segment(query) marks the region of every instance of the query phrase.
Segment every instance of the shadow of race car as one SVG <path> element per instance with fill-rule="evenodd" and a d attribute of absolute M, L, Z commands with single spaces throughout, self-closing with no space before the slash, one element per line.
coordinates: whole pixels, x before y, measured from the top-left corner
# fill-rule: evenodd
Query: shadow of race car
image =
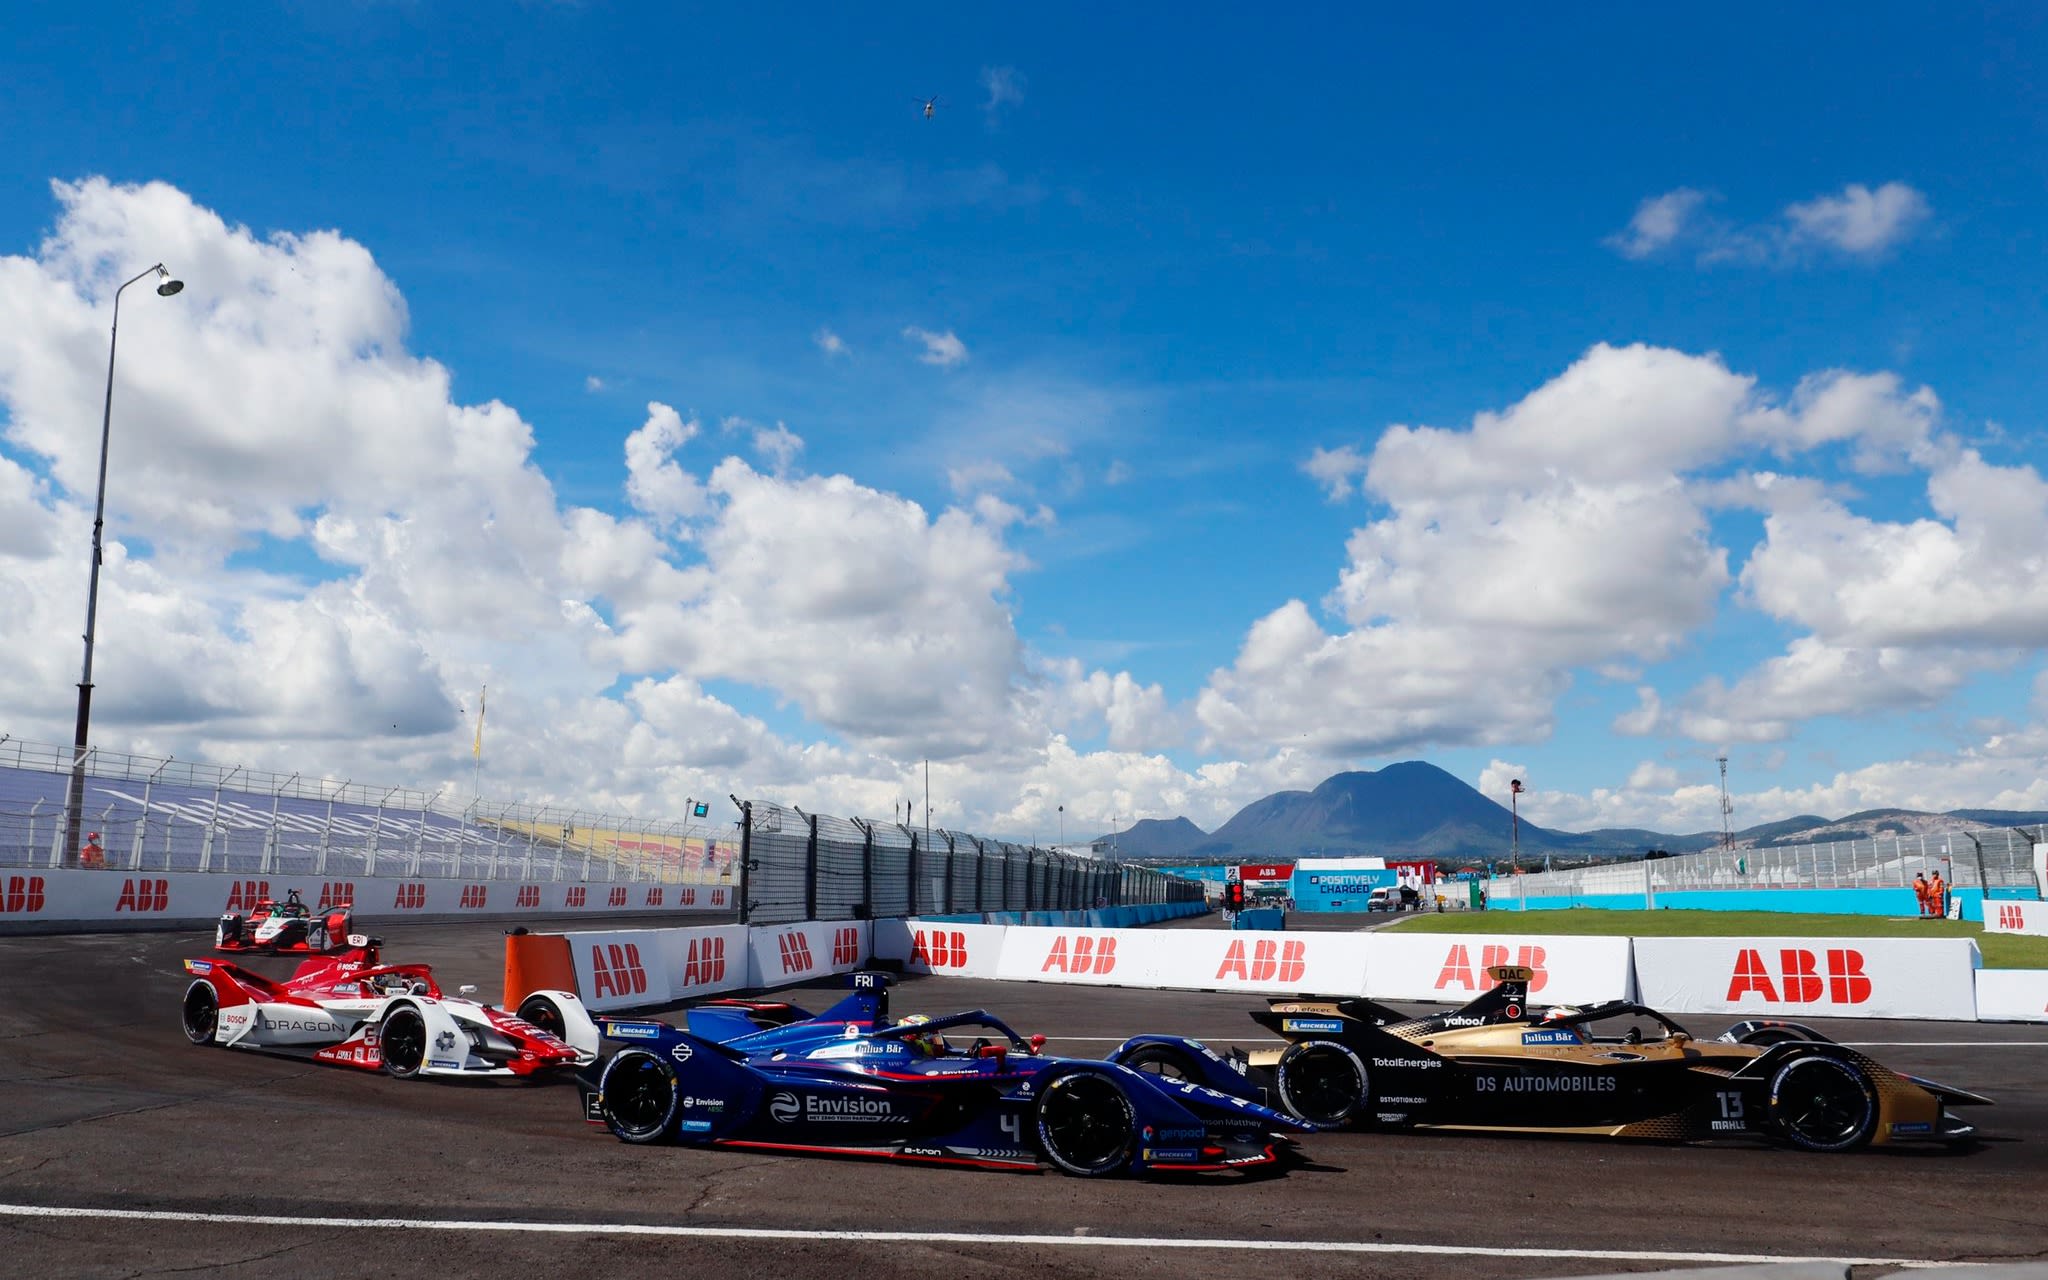
<path fill-rule="evenodd" d="M 460 997 L 445 997 L 426 965 L 382 965 L 379 940 L 352 934 L 345 949 L 303 960 L 290 978 L 278 983 L 223 959 L 187 959 L 183 967 L 193 976 L 182 1001 L 182 1026 L 194 1045 L 268 1050 L 400 1077 L 533 1076 L 595 1062 L 599 1046 L 597 1028 L 575 993 L 545 990 L 527 996 L 516 1015 L 467 998 L 475 988 L 463 987 Z"/>
<path fill-rule="evenodd" d="M 818 1016 L 784 1017 L 792 1007 L 721 1001 L 687 1012 L 687 1031 L 658 1021 L 600 1018 L 603 1035 L 626 1043 L 597 1073 L 584 1073 L 586 1117 L 629 1144 L 676 1143 L 790 1152 L 845 1154 L 996 1169 L 1035 1170 L 1044 1162 L 1075 1176 L 1238 1170 L 1274 1165 L 1292 1153 L 1289 1135 L 1309 1128 L 1246 1097 L 1105 1062 L 1046 1056 L 1042 1035 L 1025 1039 L 985 1010 L 891 1021 L 886 1013 L 885 974 L 859 973 L 855 993 Z"/>
<path fill-rule="evenodd" d="M 306 906 L 295 888 L 281 902 L 268 898 L 260 899 L 246 917 L 236 912 L 225 912 L 217 922 L 215 949 L 222 952 L 322 953 L 344 946 L 353 929 L 351 903 L 324 904 L 318 913 Z"/>
<path fill-rule="evenodd" d="M 1111 1058 L 1139 1070 L 1193 1080 L 1266 1102 L 1318 1128 L 1363 1127 L 1531 1132 L 1687 1141 L 1720 1138 L 1758 1139 L 1818 1151 L 1845 1151 L 1876 1145 L 1967 1140 L 1976 1131 L 1950 1113 L 1953 1106 L 1990 1104 L 1981 1095 L 1899 1073 L 1796 1022 L 1742 1021 L 1712 1040 L 1698 1040 L 1673 1019 L 1632 1001 L 1614 1001 L 1584 1008 L 1528 1007 L 1529 969 L 1498 966 L 1487 970 L 1497 985 L 1462 1008 L 1416 1018 L 1364 999 L 1275 999 L 1251 1017 L 1288 1042 L 1282 1049 L 1197 1055 L 1166 1037 L 1137 1037 L 1121 1046 Z"/>

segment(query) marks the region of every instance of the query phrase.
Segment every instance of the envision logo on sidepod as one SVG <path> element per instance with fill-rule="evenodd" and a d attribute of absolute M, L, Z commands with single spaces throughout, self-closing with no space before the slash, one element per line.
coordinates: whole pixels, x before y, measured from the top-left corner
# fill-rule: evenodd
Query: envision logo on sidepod
<path fill-rule="evenodd" d="M 768 1108 L 771 1118 L 781 1123 L 789 1123 L 796 1120 L 800 1111 L 800 1103 L 794 1095 L 787 1093 L 777 1093 L 769 1099 Z"/>

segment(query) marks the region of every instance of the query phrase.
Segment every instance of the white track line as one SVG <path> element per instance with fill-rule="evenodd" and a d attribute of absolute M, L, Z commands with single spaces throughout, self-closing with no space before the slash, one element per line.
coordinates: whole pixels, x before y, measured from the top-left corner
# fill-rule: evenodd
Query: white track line
<path fill-rule="evenodd" d="M 1848 1047 L 1910 1048 L 1919 1047 L 2011 1047 L 2048 1048 L 2048 1040 L 2004 1040 L 1984 1041 L 1966 1040 L 1944 1041 L 1916 1041 L 1860 1042 L 1849 1041 L 1835 1042 Z M 1234 1041 L 1244 1043 L 1265 1043 L 1278 1044 L 1284 1042 L 1268 1037 L 1246 1037 L 1227 1033 L 1220 1035 L 1196 1035 L 1188 1037 L 1206 1042 Z M 1048 1036 L 1048 1045 L 1063 1042 L 1120 1044 L 1130 1037 L 1076 1036 Z"/>
<path fill-rule="evenodd" d="M 1068 1247 L 1358 1254 L 1412 1254 L 1475 1257 L 1736 1264 L 1819 1263 L 1868 1267 L 1967 1267 L 1975 1264 L 1924 1259 L 1778 1255 L 1660 1250 L 1612 1250 L 1348 1241 L 1213 1239 L 952 1232 L 862 1231 L 684 1226 L 656 1224 L 573 1223 L 258 1215 L 0 1204 L 0 1216 L 59 1219 L 95 1219 L 238 1226 L 629 1236 L 729 1240 L 779 1240 Z"/>

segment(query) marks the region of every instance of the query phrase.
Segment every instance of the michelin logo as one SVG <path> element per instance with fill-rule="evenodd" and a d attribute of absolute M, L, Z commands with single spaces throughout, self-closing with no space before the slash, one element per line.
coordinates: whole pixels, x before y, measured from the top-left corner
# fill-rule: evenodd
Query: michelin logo
<path fill-rule="evenodd" d="M 1346 1025 L 1341 1020 L 1331 1019 L 1283 1018 L 1282 1029 L 1286 1032 L 1309 1033 L 1341 1033 Z"/>

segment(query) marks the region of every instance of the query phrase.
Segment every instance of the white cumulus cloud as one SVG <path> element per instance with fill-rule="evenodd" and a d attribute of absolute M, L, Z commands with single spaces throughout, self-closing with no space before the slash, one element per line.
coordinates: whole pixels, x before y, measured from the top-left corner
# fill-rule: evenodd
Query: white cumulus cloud
<path fill-rule="evenodd" d="M 921 344 L 925 348 L 918 358 L 922 362 L 945 368 L 957 367 L 968 359 L 968 353 L 964 343 L 950 329 L 941 334 L 915 326 L 907 326 L 903 331 L 903 336 Z"/>

